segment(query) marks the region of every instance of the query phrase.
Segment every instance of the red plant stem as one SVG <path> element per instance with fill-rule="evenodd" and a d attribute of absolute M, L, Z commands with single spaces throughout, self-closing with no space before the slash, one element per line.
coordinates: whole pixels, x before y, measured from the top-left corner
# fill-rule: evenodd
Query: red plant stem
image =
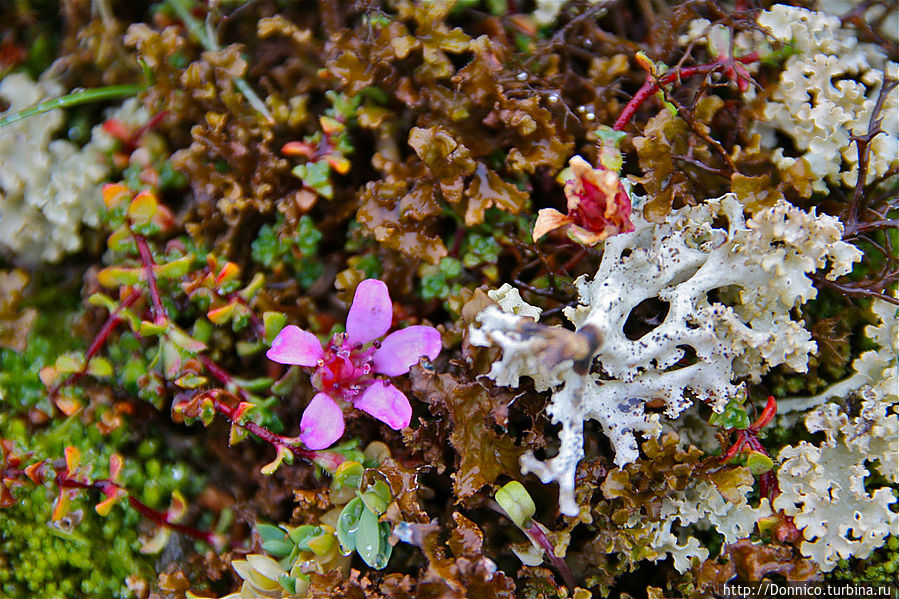
<path fill-rule="evenodd" d="M 758 432 L 772 421 L 777 411 L 777 403 L 773 396 L 769 396 L 761 415 L 747 429 L 737 429 L 737 438 L 735 442 L 721 458 L 721 462 L 725 463 L 735 456 L 744 446 L 753 451 L 771 457 L 757 436 Z M 779 483 L 773 471 L 769 470 L 761 475 L 759 481 L 759 489 L 762 497 L 768 497 L 771 502 L 780 494 Z"/>
<path fill-rule="evenodd" d="M 55 481 L 59 488 L 72 488 L 88 490 L 96 490 L 108 496 L 117 491 L 122 491 L 128 495 L 129 505 L 148 519 L 159 525 L 205 542 L 214 547 L 220 545 L 214 533 L 178 523 L 172 521 L 167 513 L 155 510 L 137 499 L 123 487 L 108 479 L 104 479 L 91 482 L 82 482 L 69 477 L 65 471 L 60 471 L 57 475 Z"/>
<path fill-rule="evenodd" d="M 143 135 L 161 122 L 168 114 L 168 110 L 163 110 L 156 114 L 143 125 L 136 129 L 130 136 L 129 143 L 132 147 L 136 147 L 137 143 Z"/>
<path fill-rule="evenodd" d="M 155 264 L 146 239 L 141 235 L 132 233 L 134 239 L 139 251 L 152 302 L 154 321 L 156 325 L 162 326 L 167 321 L 167 315 L 162 303 L 158 289 L 154 268 Z"/>
<path fill-rule="evenodd" d="M 661 86 L 671 83 L 677 80 L 699 74 L 707 74 L 713 71 L 730 66 L 731 60 L 717 60 L 715 62 L 672 70 L 659 78 L 650 76 L 624 108 L 613 126 L 613 130 L 622 131 L 639 108 L 645 101 L 659 90 Z M 747 55 L 735 58 L 732 60 L 745 64 L 753 63 L 759 60 L 758 52 L 753 52 Z"/>
<path fill-rule="evenodd" d="M 522 529 L 526 535 L 541 547 L 545 552 L 549 559 L 561 575 L 565 583 L 570 589 L 574 589 L 576 585 L 575 580 L 566 562 L 555 554 L 554 546 L 545 533 L 542 527 L 538 524 L 532 522 L 531 526 Z"/>
<path fill-rule="evenodd" d="M 109 315 L 106 321 L 96 336 L 91 343 L 85 355 L 84 363 L 80 370 L 71 374 L 63 381 L 54 385 L 48 393 L 48 398 L 51 400 L 55 398 L 61 388 L 77 382 L 87 371 L 90 361 L 101 349 L 116 326 L 123 320 L 121 316 L 121 311 L 133 305 L 141 295 L 135 289 L 131 288 L 130 293 Z"/>
<path fill-rule="evenodd" d="M 233 408 L 218 398 L 217 390 L 212 390 L 203 393 L 213 402 L 214 409 L 223 416 L 232 424 L 245 430 L 276 448 L 284 448 L 290 451 L 294 456 L 314 462 L 331 471 L 337 468 L 346 459 L 340 454 L 335 452 L 305 449 L 299 445 L 297 439 L 276 434 L 252 421 L 241 421 L 235 414 L 236 408 Z M 220 374 L 229 375 L 213 364 Z M 215 371 L 209 370 L 216 376 Z"/>
<path fill-rule="evenodd" d="M 169 521 L 168 514 L 153 509 L 139 501 L 134 496 L 129 494 L 128 499 L 130 506 L 148 519 L 159 525 L 173 530 L 194 538 L 201 540 L 214 547 L 218 545 L 215 534 L 209 531 L 205 531 L 189 526 Z"/>
<path fill-rule="evenodd" d="M 230 390 L 233 382 L 233 377 L 207 356 L 201 354 L 198 356 L 204 367 L 217 379 Z M 246 390 L 239 386 L 235 386 L 236 391 L 244 401 L 251 402 L 251 396 Z"/>

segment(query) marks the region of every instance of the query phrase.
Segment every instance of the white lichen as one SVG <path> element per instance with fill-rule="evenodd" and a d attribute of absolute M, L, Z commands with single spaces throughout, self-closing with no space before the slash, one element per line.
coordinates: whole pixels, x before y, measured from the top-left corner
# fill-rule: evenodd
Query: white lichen
<path fill-rule="evenodd" d="M 694 535 L 697 530 L 713 529 L 723 535 L 726 545 L 749 537 L 758 521 L 773 514 L 768 499 L 763 498 L 757 507 L 749 506 L 746 497 L 752 489 L 751 483 L 738 486 L 735 490 L 741 498 L 735 503 L 728 501 L 714 485 L 704 480 L 698 480 L 688 485 L 686 489 L 672 493 L 664 498 L 658 520 L 647 524 L 634 517 L 628 523 L 629 528 L 636 526 L 648 526 L 651 537 L 651 546 L 657 552 L 656 561 L 671 555 L 676 569 L 682 573 L 688 570 L 694 557 L 704 562 L 708 557 L 709 551 Z"/>
<path fill-rule="evenodd" d="M 850 416 L 835 404 L 827 404 L 812 411 L 805 419 L 806 426 L 811 433 L 822 432 L 827 439 L 819 446 L 803 441 L 797 445 L 784 447 L 777 457 L 780 464 L 778 477 L 781 493 L 774 501 L 774 507 L 791 517 L 804 538 L 799 550 L 825 571 L 831 571 L 841 559 L 853 557 L 864 559 L 884 543 L 888 536 L 899 534 L 899 515 L 889 508 L 898 500 L 890 487 L 866 488 L 866 483 L 876 471 L 895 483 L 899 482 L 899 456 L 896 445 L 899 434 L 895 389 L 889 398 L 883 398 L 874 388 L 868 387 L 861 392 L 861 407 L 857 415 Z"/>
<path fill-rule="evenodd" d="M 542 310 L 538 307 L 532 305 L 525 302 L 521 296 L 519 291 L 507 283 L 505 283 L 498 289 L 489 291 L 488 296 L 496 302 L 505 313 L 532 318 L 535 321 L 539 320 Z"/>
<path fill-rule="evenodd" d="M 66 254 L 79 250 L 82 244 L 81 225 L 98 226 L 102 204 L 100 187 L 108 172 L 107 160 L 101 148 L 109 146 L 108 136 L 98 127 L 94 129 L 91 142 L 81 148 L 66 140 L 56 138 L 66 121 L 63 110 L 55 109 L 43 114 L 32 116 L 0 130 L 0 244 L 10 250 L 24 263 L 56 262 Z M 0 97 L 9 105 L 6 115 L 31 106 L 47 98 L 61 95 L 64 91 L 58 82 L 45 78 L 36 83 L 23 73 L 12 73 L 0 81 Z"/>
<path fill-rule="evenodd" d="M 773 160 L 781 170 L 792 169 L 799 160 L 803 163 L 798 171 L 809 178 L 815 192 L 826 192 L 827 184 L 855 186 L 858 170 L 858 150 L 851 137 L 866 135 L 885 75 L 893 79 L 899 77 L 899 65 L 890 61 L 878 46 L 859 42 L 853 31 L 842 28 L 838 17 L 793 6 L 776 5 L 760 14 L 757 22 L 774 41 L 789 45 L 794 54 L 785 61 L 779 80 L 762 108 L 758 131 L 763 135 L 764 144 L 773 149 Z M 871 178 L 881 176 L 899 162 L 899 88 L 894 88 L 887 96 L 880 112 L 882 133 L 872 139 L 869 172 Z M 791 136 L 798 156 L 787 156 L 775 139 L 775 131 Z"/>
<path fill-rule="evenodd" d="M 559 482 L 561 512 L 571 515 L 578 513 L 573 494 L 576 467 L 583 455 L 583 423 L 589 419 L 597 420 L 613 444 L 616 465 L 622 466 L 638 458 L 637 433 L 651 437 L 660 431 L 659 415 L 643 410 L 647 401 L 662 400 L 667 417 L 676 418 L 697 399 L 719 411 L 742 390 L 739 379 L 757 380 L 770 368 L 782 363 L 799 372 L 806 371 L 808 355 L 817 348 L 808 331 L 790 316 L 792 308 L 816 296 L 816 291 L 807 275 L 831 263 L 828 279 L 847 273 L 860 257 L 858 249 L 841 241 L 842 226 L 837 218 L 805 212 L 783 201 L 746 221 L 743 207 L 732 193 L 723 197 L 672 212 L 662 224 L 654 225 L 635 213 L 634 231 L 607 239 L 599 270 L 591 282 L 582 276 L 577 282 L 580 306 L 565 312 L 581 335 L 599 340 L 591 349 L 596 367 L 590 373 L 574 367 L 579 356 L 557 361 L 546 356 L 568 356 L 565 352 L 548 352 L 547 346 L 553 344 L 552 326 L 545 332 L 521 325 L 525 320 L 492 306 L 478 316 L 481 327 L 470 330 L 470 341 L 476 345 L 498 344 L 504 353 L 488 375 L 501 385 L 517 386 L 521 376 L 533 377 L 537 389 L 555 388 L 547 413 L 561 426 L 559 455 L 543 463 L 529 453 L 522 460 L 523 472 L 535 472 L 545 483 Z M 648 299 L 660 300 L 669 306 L 661 323 L 639 339 L 628 339 L 623 328 L 634 307 Z"/>

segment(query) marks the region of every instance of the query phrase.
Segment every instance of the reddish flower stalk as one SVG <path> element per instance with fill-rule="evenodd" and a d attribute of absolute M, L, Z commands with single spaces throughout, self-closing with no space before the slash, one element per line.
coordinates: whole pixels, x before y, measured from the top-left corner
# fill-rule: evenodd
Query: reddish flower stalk
<path fill-rule="evenodd" d="M 283 448 L 291 452 L 294 456 L 314 462 L 326 469 L 333 472 L 345 459 L 341 454 L 335 452 L 316 450 L 310 450 L 300 446 L 298 439 L 276 434 L 258 424 L 251 421 L 242 421 L 241 416 L 247 404 L 240 404 L 236 407 L 232 407 L 220 399 L 218 395 L 228 392 L 218 389 L 201 392 L 190 401 L 211 400 L 214 409 L 233 425 L 240 427 L 256 437 L 278 449 Z M 205 366 L 214 366 L 216 370 L 210 369 L 211 373 L 219 379 L 219 374 L 229 377 L 225 372 L 202 356 Z M 223 379 L 222 383 L 228 384 Z"/>
<path fill-rule="evenodd" d="M 777 405 L 773 396 L 769 396 L 766 406 L 759 417 L 747 429 L 737 429 L 737 438 L 735 442 L 721 458 L 721 462 L 727 462 L 745 447 L 752 451 L 760 453 L 766 456 L 771 457 L 758 438 L 758 432 L 772 421 L 777 412 Z M 769 470 L 761 475 L 759 479 L 760 493 L 762 497 L 766 497 L 773 503 L 774 499 L 780 494 L 779 484 L 773 472 Z"/>
<path fill-rule="evenodd" d="M 55 482 L 59 488 L 72 488 L 88 490 L 96 490 L 108 496 L 120 492 L 127 493 L 128 502 L 131 507 L 156 524 L 201 541 L 220 549 L 222 544 L 222 539 L 211 531 L 205 531 L 172 521 L 167 513 L 155 510 L 137 499 L 123 487 L 108 479 L 104 479 L 90 482 L 82 482 L 69 477 L 65 470 L 61 470 L 57 474 Z"/>
<path fill-rule="evenodd" d="M 148 244 L 144 236 L 131 232 L 139 251 L 152 302 L 154 321 L 156 325 L 163 325 L 167 320 L 167 315 L 162 303 L 157 284 L 154 268 L 155 264 Z"/>
<path fill-rule="evenodd" d="M 777 411 L 777 404 L 773 396 L 769 396 L 765 407 L 760 416 L 747 429 L 737 429 L 737 438 L 735 442 L 721 458 L 721 463 L 726 463 L 745 447 L 752 451 L 771 457 L 758 438 L 758 432 L 772 421 Z M 781 492 L 777 478 L 773 470 L 769 470 L 759 476 L 759 488 L 760 496 L 767 498 L 773 507 L 774 500 Z M 796 527 L 791 516 L 787 516 L 782 511 L 778 512 L 781 521 L 776 530 L 776 535 L 782 542 L 793 542 L 801 537 L 800 533 Z"/>
<path fill-rule="evenodd" d="M 569 589 L 573 589 L 577 586 L 573 575 L 565 560 L 559 557 L 555 553 L 555 548 L 542 527 L 537 522 L 532 522 L 531 526 L 522 529 L 528 537 L 541 547 L 553 565 L 562 577 Z"/>
<path fill-rule="evenodd" d="M 110 478 L 95 480 L 86 480 L 83 475 L 69 469 L 68 455 L 71 448 L 67 449 L 67 459 L 65 465 L 54 465 L 48 460 L 36 462 L 24 468 L 19 468 L 23 458 L 13 453 L 13 443 L 7 440 L 2 441 L 3 456 L 6 466 L 2 471 L 3 500 L 0 507 L 7 508 L 15 504 L 15 500 L 9 491 L 10 487 L 26 484 L 42 485 L 45 481 L 45 475 L 51 471 L 56 471 L 52 480 L 61 493 L 63 489 L 97 490 L 109 500 L 98 505 L 97 509 L 99 513 L 103 513 L 100 508 L 103 503 L 108 503 L 107 509 L 116 497 L 122 498 L 127 496 L 129 505 L 145 517 L 158 525 L 181 533 L 198 540 L 205 542 L 220 551 L 223 547 L 224 540 L 220 535 L 175 522 L 169 513 L 156 510 L 137 499 L 126 489 Z M 111 474 L 115 475 L 111 460 Z M 116 461 L 121 466 L 121 457 Z"/>
<path fill-rule="evenodd" d="M 75 383 L 86 374 L 90 361 L 100 350 L 104 346 L 110 335 L 117 325 L 122 321 L 121 312 L 125 309 L 133 305 L 141 295 L 137 290 L 133 288 L 128 288 L 129 292 L 125 298 L 109 315 L 106 321 L 91 343 L 85 355 L 84 364 L 78 372 L 71 373 L 68 377 L 61 382 L 55 384 L 48 393 L 48 398 L 52 401 L 56 396 L 61 388 Z"/>
<path fill-rule="evenodd" d="M 662 76 L 657 78 L 651 75 L 627 104 L 613 125 L 613 129 L 620 131 L 624 129 L 641 105 L 664 85 L 698 74 L 706 74 L 723 69 L 743 87 L 745 83 L 743 68 L 735 63 L 750 64 L 759 61 L 759 56 L 756 51 L 750 54 L 732 59 L 723 58 L 710 63 L 671 70 Z"/>

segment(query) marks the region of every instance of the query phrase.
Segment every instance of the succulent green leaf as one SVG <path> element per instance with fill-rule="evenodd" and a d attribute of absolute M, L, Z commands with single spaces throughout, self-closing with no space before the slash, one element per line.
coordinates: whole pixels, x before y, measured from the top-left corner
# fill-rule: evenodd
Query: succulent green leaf
<path fill-rule="evenodd" d="M 511 481 L 498 490 L 495 495 L 495 499 L 515 524 L 522 528 L 529 528 L 532 517 L 536 511 L 536 507 L 532 499 L 527 491 L 521 483 L 517 481 Z"/>
<path fill-rule="evenodd" d="M 337 537 L 344 555 L 349 555 L 352 551 L 356 550 L 356 535 L 359 528 L 359 521 L 363 512 L 367 511 L 362 501 L 357 497 L 346 504 L 338 518 L 336 529 Z"/>
<path fill-rule="evenodd" d="M 381 539 L 380 528 L 377 515 L 368 509 L 364 509 L 359 518 L 358 530 L 355 535 L 356 550 L 365 563 L 375 568 L 378 562 L 377 557 L 380 552 L 381 546 Z"/>

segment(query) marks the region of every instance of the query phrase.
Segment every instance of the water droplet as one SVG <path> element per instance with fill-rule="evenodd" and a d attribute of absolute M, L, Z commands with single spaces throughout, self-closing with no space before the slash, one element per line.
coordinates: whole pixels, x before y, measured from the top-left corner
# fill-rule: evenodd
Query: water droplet
<path fill-rule="evenodd" d="M 527 73 L 523 71 L 522 71 L 518 73 L 516 77 L 518 81 L 526 81 L 528 77 Z"/>
<path fill-rule="evenodd" d="M 548 102 L 553 103 L 559 101 L 559 97 L 556 93 L 552 93 L 547 97 Z"/>

